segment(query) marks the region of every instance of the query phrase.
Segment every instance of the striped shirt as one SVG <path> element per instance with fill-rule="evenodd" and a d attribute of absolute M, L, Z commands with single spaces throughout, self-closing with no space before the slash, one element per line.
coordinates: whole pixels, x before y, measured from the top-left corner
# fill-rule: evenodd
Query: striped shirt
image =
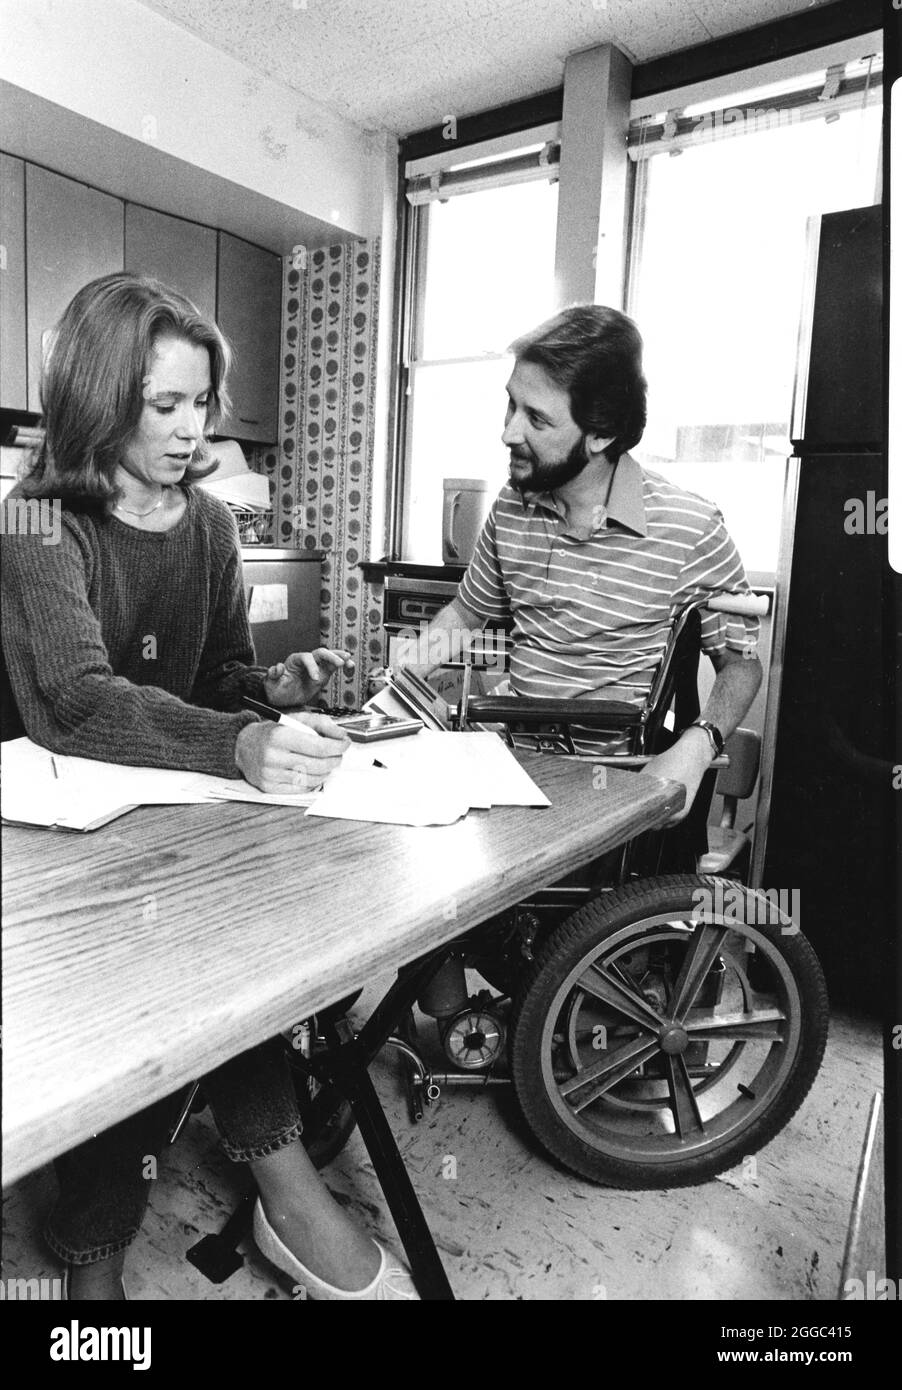
<path fill-rule="evenodd" d="M 486 620 L 512 615 L 514 621 L 510 679 L 512 692 L 529 697 L 607 698 L 643 705 L 678 609 L 703 594 L 750 592 L 742 563 L 715 505 L 642 468 L 628 455 L 623 455 L 616 469 L 606 508 L 598 508 L 599 523 L 586 539 L 573 532 L 550 493 L 522 495 L 507 484 L 492 507 L 457 595 L 468 610 Z M 758 619 L 702 612 L 702 651 L 754 651 L 758 634 Z M 598 735 L 587 746 L 600 747 Z"/>

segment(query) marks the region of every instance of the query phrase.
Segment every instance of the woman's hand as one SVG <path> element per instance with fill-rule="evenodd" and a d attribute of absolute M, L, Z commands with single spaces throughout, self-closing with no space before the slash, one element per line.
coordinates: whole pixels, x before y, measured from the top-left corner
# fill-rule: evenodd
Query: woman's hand
<path fill-rule="evenodd" d="M 262 791 L 269 793 L 297 793 L 315 790 L 339 763 L 349 744 L 347 734 L 326 715 L 301 713 L 292 716 L 292 723 L 264 721 L 249 724 L 240 730 L 235 746 L 235 761 L 246 780 Z"/>
<path fill-rule="evenodd" d="M 348 651 L 319 648 L 310 653 L 299 652 L 290 654 L 286 660 L 270 667 L 264 682 L 268 703 L 281 708 L 308 704 L 314 699 L 337 671 L 353 672 L 355 664 Z"/>

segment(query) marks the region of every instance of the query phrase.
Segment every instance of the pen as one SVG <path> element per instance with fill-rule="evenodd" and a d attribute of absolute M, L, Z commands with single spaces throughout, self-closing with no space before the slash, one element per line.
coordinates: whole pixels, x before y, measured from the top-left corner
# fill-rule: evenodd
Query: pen
<path fill-rule="evenodd" d="M 249 697 L 243 697 L 243 704 L 254 712 L 269 720 L 302 729 L 313 737 L 321 737 L 316 730 L 285 713 L 269 705 Z"/>
<path fill-rule="evenodd" d="M 54 756 L 51 756 L 51 764 L 53 772 L 54 778 L 58 780 L 58 772 Z"/>

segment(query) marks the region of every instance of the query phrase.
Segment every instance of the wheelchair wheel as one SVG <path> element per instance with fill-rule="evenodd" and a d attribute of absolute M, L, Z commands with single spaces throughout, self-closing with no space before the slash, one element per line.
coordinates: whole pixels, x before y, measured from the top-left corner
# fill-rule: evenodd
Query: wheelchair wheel
<path fill-rule="evenodd" d="M 511 1018 L 511 1071 L 518 1103 L 528 1127 L 551 1156 L 584 1178 L 615 1187 L 646 1189 L 700 1183 L 737 1164 L 772 1139 L 794 1114 L 814 1082 L 826 1044 L 828 1009 L 826 987 L 817 956 L 792 922 L 764 897 L 727 880 L 683 875 L 637 882 L 592 900 L 553 931 L 520 982 Z"/>

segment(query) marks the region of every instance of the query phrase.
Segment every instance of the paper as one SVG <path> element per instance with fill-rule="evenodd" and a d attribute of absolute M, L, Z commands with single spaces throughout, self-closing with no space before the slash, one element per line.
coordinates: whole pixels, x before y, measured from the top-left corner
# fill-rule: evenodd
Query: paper
<path fill-rule="evenodd" d="M 210 796 L 218 800 L 231 800 L 278 806 L 290 806 L 307 807 L 312 803 L 317 793 L 313 791 L 296 793 L 264 793 L 242 779 L 225 783 L 221 786 L 211 789 Z"/>
<path fill-rule="evenodd" d="M 288 584 L 277 584 L 252 585 L 249 595 L 249 620 L 251 624 L 281 621 L 288 619 Z"/>
<path fill-rule="evenodd" d="M 138 805 L 194 804 L 222 800 L 304 808 L 313 816 L 419 826 L 451 824 L 472 810 L 499 805 L 546 806 L 550 803 L 494 732 L 450 733 L 424 729 L 415 735 L 350 745 L 339 767 L 328 777 L 321 792 L 266 794 L 245 782 L 178 770 L 128 766 L 54 754 L 25 738 L 3 743 L 0 806 L 4 820 L 76 830 L 91 829 Z"/>
<path fill-rule="evenodd" d="M 486 809 L 496 805 L 550 806 L 550 802 L 520 766 L 496 733 L 483 732 L 447 733 L 425 729 L 415 736 L 352 745 L 308 810 L 307 815 L 418 826 L 451 824 L 472 809 Z"/>
<path fill-rule="evenodd" d="M 0 789 L 0 812 L 5 820 L 75 830 L 91 829 L 139 805 L 196 804 L 209 800 L 216 787 L 229 785 L 228 780 L 180 770 L 125 766 L 92 759 L 55 754 L 22 737 L 2 744 L 2 785 Z"/>
<path fill-rule="evenodd" d="M 200 484 L 205 490 L 225 502 L 243 509 L 269 510 L 271 504 L 269 478 L 248 470 L 241 475 L 222 478 L 215 476 Z"/>

